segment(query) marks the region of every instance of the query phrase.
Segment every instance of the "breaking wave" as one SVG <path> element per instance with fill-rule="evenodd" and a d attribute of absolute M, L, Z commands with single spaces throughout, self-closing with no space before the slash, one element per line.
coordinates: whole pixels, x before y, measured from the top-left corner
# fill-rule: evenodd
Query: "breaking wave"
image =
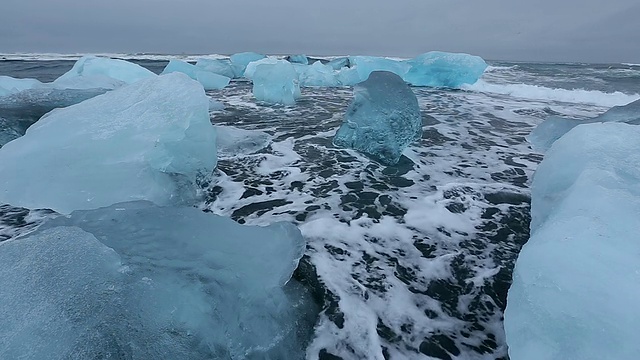
<path fill-rule="evenodd" d="M 464 90 L 493 94 L 506 95 L 519 98 L 535 100 L 552 101 L 574 103 L 591 104 L 606 107 L 611 107 L 621 105 L 625 105 L 636 100 L 640 99 L 640 94 L 628 94 L 618 91 L 609 93 L 595 90 L 550 88 L 541 86 L 524 84 L 494 84 L 480 80 L 474 84 L 463 86 Z"/>

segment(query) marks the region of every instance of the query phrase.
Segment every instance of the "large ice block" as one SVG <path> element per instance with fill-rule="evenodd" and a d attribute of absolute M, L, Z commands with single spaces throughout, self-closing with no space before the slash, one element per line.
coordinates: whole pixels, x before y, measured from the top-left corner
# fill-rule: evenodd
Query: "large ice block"
<path fill-rule="evenodd" d="M 244 77 L 248 79 L 252 80 L 254 76 L 256 70 L 259 65 L 268 64 L 276 64 L 285 62 L 274 57 L 266 57 L 259 60 L 253 61 L 247 65 L 244 71 Z M 297 64 L 293 67 L 302 66 L 302 65 Z"/>
<path fill-rule="evenodd" d="M 294 63 L 300 64 L 307 65 L 309 64 L 309 60 L 307 56 L 302 54 L 297 54 L 299 55 L 291 55 L 286 58 L 289 62 Z"/>
<path fill-rule="evenodd" d="M 275 63 L 271 64 L 261 64 L 257 66 L 253 75 L 253 93 L 257 100 L 269 103 L 276 104 L 293 105 L 301 95 L 299 85 L 298 75 L 292 64 L 284 60 L 279 60 Z"/>
<path fill-rule="evenodd" d="M 162 73 L 167 74 L 175 72 L 183 73 L 202 84 L 205 90 L 217 90 L 225 87 L 230 83 L 230 78 L 207 70 L 202 69 L 202 68 L 180 60 L 172 59 L 165 68 Z"/>
<path fill-rule="evenodd" d="M 178 72 L 185 74 L 196 81 L 196 73 L 199 69 L 199 68 L 191 64 L 181 60 L 175 59 L 171 59 L 164 69 L 162 74 L 167 74 L 171 73 Z"/>
<path fill-rule="evenodd" d="M 357 85 L 354 89 L 354 99 L 347 110 L 344 121 L 335 136 L 333 142 L 336 146 L 352 148 L 386 165 L 393 165 L 398 162 L 404 149 L 412 142 L 422 136 L 422 120 L 417 98 L 408 85 L 395 73 L 374 71 L 367 80 Z"/>
<path fill-rule="evenodd" d="M 326 64 L 331 67 L 335 70 L 339 70 L 345 67 L 349 67 L 350 63 L 349 62 L 349 58 L 347 57 L 341 57 L 333 59 Z"/>
<path fill-rule="evenodd" d="M 305 66 L 301 69 L 299 78 L 301 86 L 310 87 L 332 87 L 341 86 L 342 84 L 338 78 L 337 72 L 333 70 L 333 68 L 318 61 L 311 65 Z"/>
<path fill-rule="evenodd" d="M 359 82 L 366 80 L 373 71 L 384 71 L 391 72 L 401 77 L 403 77 L 409 69 L 410 67 L 406 62 L 382 57 L 366 56 L 350 56 L 349 59 L 350 66 L 356 70 L 359 78 Z"/>
<path fill-rule="evenodd" d="M 210 122 L 208 111 L 209 101 L 200 85 L 183 74 L 170 74 L 140 81 L 69 107 L 52 111 L 29 128 L 24 136 L 5 145 L 0 151 L 0 202 L 28 208 L 49 208 L 64 213 L 79 209 L 91 209 L 129 200 L 149 200 L 159 204 L 170 204 L 191 199 L 193 195 L 193 184 L 199 174 L 209 175 L 216 165 L 215 131 Z"/>
<path fill-rule="evenodd" d="M 228 218 L 202 212 L 194 208 L 159 207 L 147 202 L 131 202 L 95 210 L 74 212 L 68 217 L 60 217 L 47 223 L 34 235 L 0 244 L 0 315 L 0 358 L 57 359 L 92 359 L 96 358 L 151 359 L 303 359 L 306 336 L 313 326 L 313 306 L 305 292 L 289 287 L 284 289 L 305 249 L 305 243 L 298 229 L 290 223 L 278 223 L 265 227 L 243 226 Z"/>
<path fill-rule="evenodd" d="M 230 78 L 234 78 L 235 74 L 230 59 L 214 59 L 202 58 L 197 61 L 195 66 L 201 69 L 221 75 Z"/>
<path fill-rule="evenodd" d="M 565 118 L 557 116 L 550 117 L 540 124 L 527 136 L 527 140 L 536 151 L 543 152 L 547 151 L 553 144 L 558 139 L 575 127 L 581 124 L 585 124 L 603 122 L 621 122 L 636 125 L 640 125 L 640 99 L 626 105 L 613 107 L 604 113 L 596 117 L 588 119 L 581 119 Z"/>
<path fill-rule="evenodd" d="M 510 358 L 516 360 L 576 359 L 585 360 L 615 359 L 620 360 L 635 360 L 640 352 L 640 343 L 637 330 L 640 322 L 640 312 L 637 305 L 640 298 L 640 243 L 638 237 L 640 227 L 640 127 L 621 123 L 597 123 L 577 126 L 557 141 L 545 155 L 534 176 L 532 184 L 532 208 L 531 237 L 520 253 L 515 267 L 512 286 L 509 291 L 505 316 L 505 328 Z"/>
<path fill-rule="evenodd" d="M 91 56 L 84 56 L 76 62 L 71 70 L 61 76 L 52 83 L 53 87 L 59 89 L 88 89 L 93 88 L 114 89 L 125 84 L 131 84 L 143 79 L 156 77 L 157 75 L 139 65 L 123 60 L 106 58 Z"/>
<path fill-rule="evenodd" d="M 234 68 L 235 75 L 236 78 L 243 77 L 246 68 L 248 64 L 252 62 L 257 61 L 266 57 L 265 55 L 252 52 L 244 52 L 242 53 L 238 53 L 231 56 L 230 60 Z"/>
<path fill-rule="evenodd" d="M 460 53 L 452 53 L 433 51 L 418 56 L 406 62 L 410 67 L 403 77 L 405 81 L 415 86 L 445 87 L 452 88 L 457 88 L 464 84 L 473 84 L 481 77 L 487 67 L 486 63 L 481 57 Z"/>

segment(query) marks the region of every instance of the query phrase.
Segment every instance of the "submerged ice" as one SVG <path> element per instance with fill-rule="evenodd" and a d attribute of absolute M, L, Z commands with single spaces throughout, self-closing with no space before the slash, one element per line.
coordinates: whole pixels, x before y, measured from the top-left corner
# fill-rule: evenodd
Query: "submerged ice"
<path fill-rule="evenodd" d="M 559 139 L 547 153 L 536 171 L 532 185 L 531 222 L 531 238 L 522 250 L 516 264 L 505 313 L 505 329 L 511 358 L 520 360 L 569 359 L 593 360 L 606 359 L 633 360 L 640 352 L 637 329 L 640 318 L 636 300 L 640 298 L 638 267 L 640 260 L 640 243 L 637 238 L 640 231 L 640 127 L 619 123 L 598 123 L 578 126 Z"/>
<path fill-rule="evenodd" d="M 0 357 L 8 359 L 78 359 L 101 358 L 154 359 L 299 359 L 304 358 L 304 346 L 314 321 L 314 309 L 303 290 L 290 286 L 284 289 L 305 249 L 305 243 L 298 229 L 290 223 L 278 223 L 265 227 L 243 226 L 228 218 L 202 212 L 194 208 L 159 207 L 147 202 L 130 202 L 95 210 L 74 212 L 69 216 L 52 220 L 30 237 L 0 243 L 0 338 Z"/>
<path fill-rule="evenodd" d="M 344 121 L 335 136 L 333 142 L 336 146 L 352 148 L 361 152 L 386 165 L 393 165 L 398 162 L 404 149 L 412 142 L 420 137 L 422 133 L 422 121 L 417 98 L 410 88 L 398 75 L 388 72 L 382 72 L 374 71 L 367 80 L 357 85 L 354 89 L 354 99 L 347 110 Z"/>
<path fill-rule="evenodd" d="M 79 209 L 91 209 L 129 200 L 149 200 L 159 204 L 177 203 L 193 197 L 193 184 L 199 174 L 209 175 L 216 165 L 215 131 L 208 118 L 209 101 L 200 85 L 182 74 L 169 74 L 140 81 L 69 107 L 52 111 L 29 128 L 24 136 L 9 143 L 0 149 L 0 202 L 28 208 L 48 208 L 64 213 Z"/>
<path fill-rule="evenodd" d="M 246 130 L 231 126 L 216 126 L 217 140 L 217 146 L 218 156 L 223 157 L 228 157 L 251 154 L 260 150 L 268 146 L 272 139 L 272 136 L 265 132 L 254 130 Z"/>

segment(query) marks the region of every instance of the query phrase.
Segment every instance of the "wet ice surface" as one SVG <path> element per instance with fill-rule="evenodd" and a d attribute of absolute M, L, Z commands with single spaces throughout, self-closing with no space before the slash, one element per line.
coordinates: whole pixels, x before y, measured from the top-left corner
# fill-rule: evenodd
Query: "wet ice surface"
<path fill-rule="evenodd" d="M 274 138 L 270 145 L 254 154 L 237 156 L 221 155 L 214 180 L 205 189 L 201 208 L 249 224 L 266 224 L 281 220 L 296 222 L 308 242 L 308 249 L 295 277 L 309 286 L 324 309 L 308 352 L 309 358 L 378 359 L 389 357 L 396 359 L 498 359 L 507 357 L 502 318 L 513 265 L 520 247 L 528 238 L 529 214 L 529 181 L 542 155 L 533 152 L 523 138 L 550 114 L 582 118 L 597 116 L 611 106 L 637 99 L 637 95 L 603 94 L 610 86 L 577 93 L 564 89 L 499 87 L 467 91 L 413 88 L 420 104 L 424 126 L 423 138 L 409 147 L 397 166 L 385 167 L 352 150 L 337 149 L 330 143 L 353 96 L 351 88 L 302 89 L 302 97 L 295 107 L 269 106 L 254 101 L 248 81 L 234 81 L 227 89 L 207 93 L 227 106 L 225 110 L 213 113 L 213 123 L 266 132 Z M 0 206 L 0 241 L 28 232 L 51 213 Z M 495 69 L 484 78 L 504 85 L 503 75 L 515 70 Z M 628 94 L 638 93 L 638 89 L 620 89 Z"/>
<path fill-rule="evenodd" d="M 315 338 L 308 351 L 311 358 L 333 359 L 330 354 L 346 359 L 385 358 L 495 359 L 507 357 L 502 317 L 514 262 L 520 248 L 528 238 L 529 214 L 529 181 L 542 156 L 532 151 L 524 138 L 534 126 L 551 114 L 571 114 L 580 116 L 605 110 L 596 106 L 522 99 L 465 91 L 413 88 L 419 100 L 424 126 L 423 138 L 409 147 L 399 164 L 389 167 L 383 166 L 353 151 L 336 148 L 330 143 L 352 96 L 352 89 L 303 89 L 303 96 L 296 107 L 267 107 L 253 101 L 248 83 L 237 82 L 227 89 L 209 94 L 227 104 L 227 110 L 214 114 L 213 123 L 264 131 L 274 136 L 273 144 L 257 154 L 220 159 L 217 176 L 211 185 L 203 209 L 231 217 L 242 223 L 261 224 L 282 220 L 298 224 L 309 243 L 305 258 L 294 276 L 310 286 L 325 309 L 317 326 Z"/>

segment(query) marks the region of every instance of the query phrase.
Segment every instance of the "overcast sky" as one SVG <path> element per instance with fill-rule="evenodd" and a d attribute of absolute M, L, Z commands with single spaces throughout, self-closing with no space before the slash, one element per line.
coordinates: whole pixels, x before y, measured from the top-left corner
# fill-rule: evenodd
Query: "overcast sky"
<path fill-rule="evenodd" d="M 15 52 L 139 52 L 204 54 L 209 53 L 226 54 L 243 51 L 254 51 L 272 54 L 302 53 L 320 55 L 364 54 L 408 57 L 432 50 L 473 53 L 488 59 L 554 61 L 613 62 L 640 62 L 640 0 L 314 0 L 0 0 L 0 53 Z"/>

